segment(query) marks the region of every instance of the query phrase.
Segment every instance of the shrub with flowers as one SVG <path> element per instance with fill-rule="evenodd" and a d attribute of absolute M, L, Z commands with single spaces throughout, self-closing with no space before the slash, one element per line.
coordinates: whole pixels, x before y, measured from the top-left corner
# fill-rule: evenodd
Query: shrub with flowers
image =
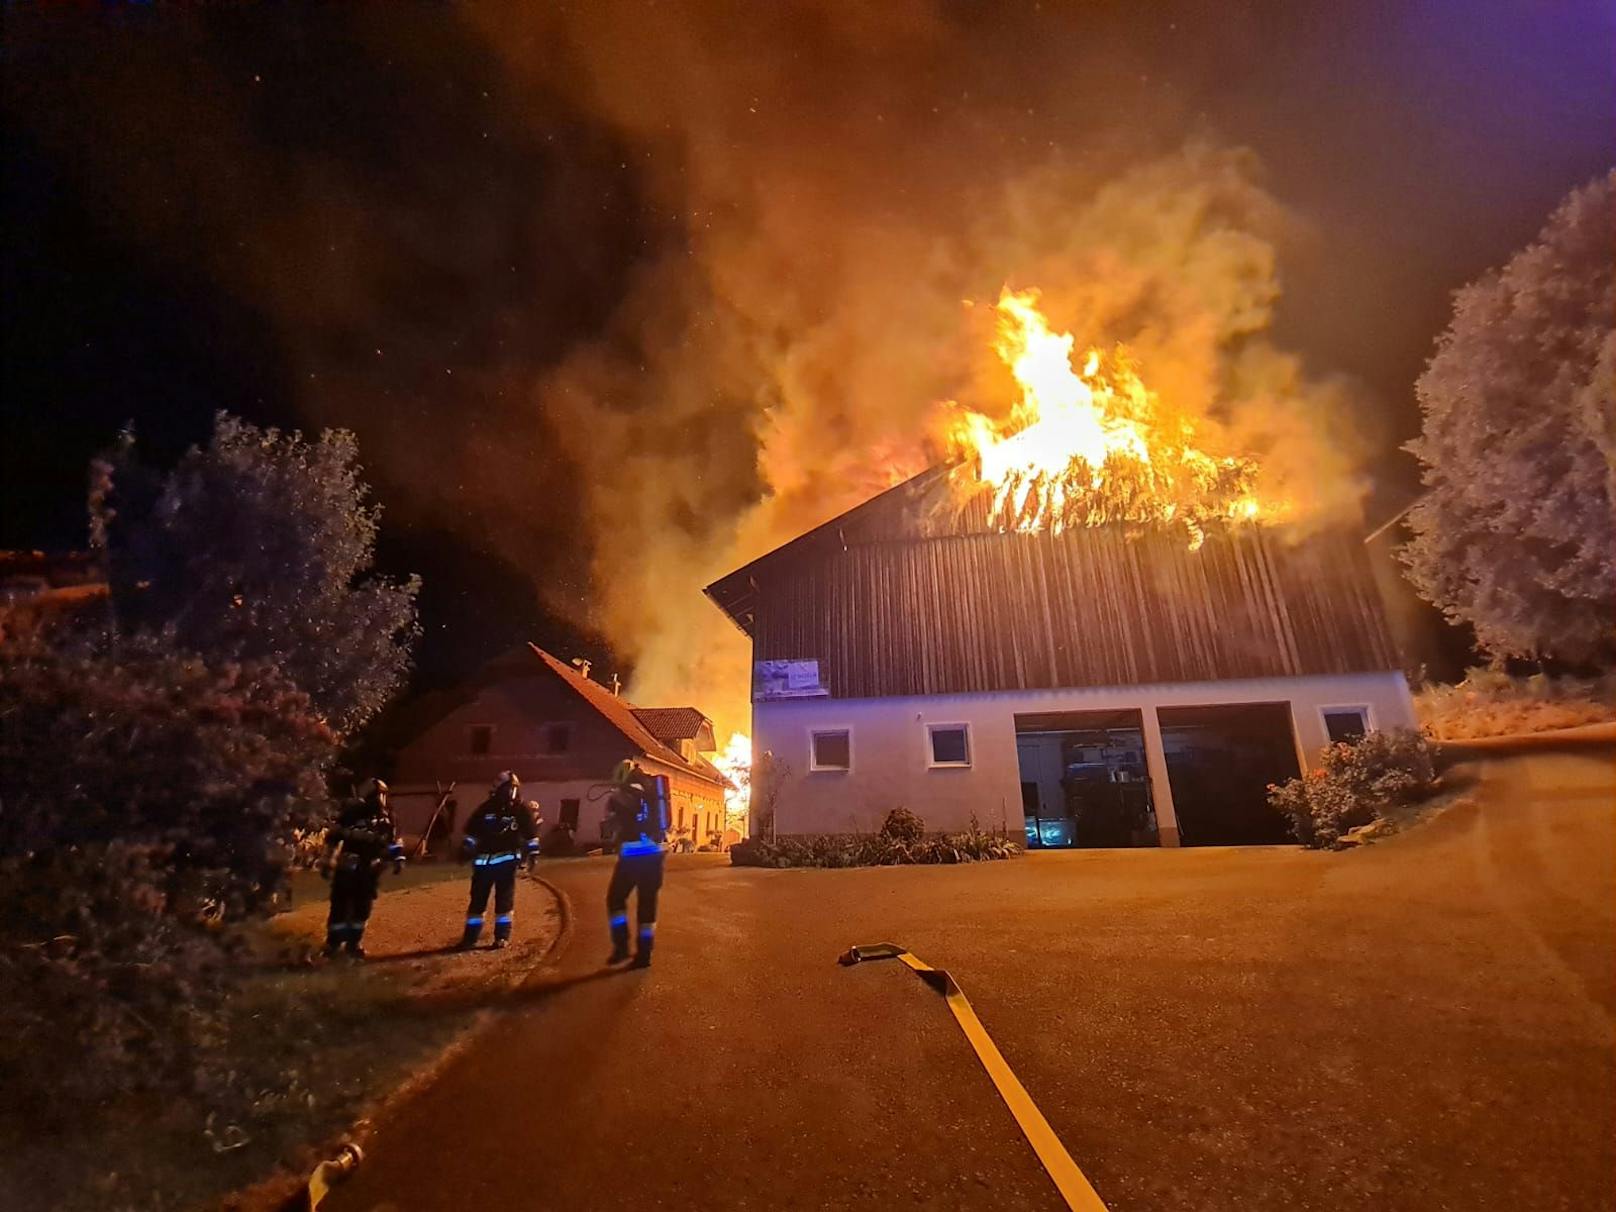
<path fill-rule="evenodd" d="M 1370 732 L 1355 743 L 1336 743 L 1325 750 L 1319 767 L 1283 784 L 1269 786 L 1269 803 L 1289 819 L 1294 837 L 1306 847 L 1335 848 L 1346 831 L 1379 819 L 1389 809 L 1413 803 L 1428 797 L 1436 785 L 1430 743 L 1417 731 L 1401 729 Z"/>

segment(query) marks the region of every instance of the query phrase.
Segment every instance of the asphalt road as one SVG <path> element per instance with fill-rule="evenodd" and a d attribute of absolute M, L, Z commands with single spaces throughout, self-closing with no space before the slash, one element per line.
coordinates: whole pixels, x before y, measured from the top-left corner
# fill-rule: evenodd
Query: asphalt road
<path fill-rule="evenodd" d="M 840 969 L 834 958 L 852 942 L 897 941 L 957 977 L 1011 1064 L 1111 1209 L 1589 1209 L 1610 1207 L 1616 1178 L 1615 781 L 1611 755 L 1539 755 L 1486 764 L 1472 800 L 1405 834 L 1357 852 L 1324 855 L 1287 848 L 1059 853 L 966 868 L 740 871 L 701 855 L 671 861 L 655 968 L 602 977 L 604 862 L 555 863 L 547 873 L 570 894 L 580 920 L 558 967 L 512 997 L 510 1013 L 380 1131 L 364 1169 L 325 1206 L 332 1210 L 711 1208 L 1059 1208 L 1057 1197 L 940 999 L 895 962 Z"/>

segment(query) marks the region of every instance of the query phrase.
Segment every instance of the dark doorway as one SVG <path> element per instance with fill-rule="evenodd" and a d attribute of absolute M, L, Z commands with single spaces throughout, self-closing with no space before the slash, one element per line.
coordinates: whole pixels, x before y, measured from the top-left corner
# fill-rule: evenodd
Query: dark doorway
<path fill-rule="evenodd" d="M 1182 845 L 1281 844 L 1292 840 L 1286 820 L 1267 804 L 1267 786 L 1300 775 L 1288 702 L 1157 709 Z"/>
<path fill-rule="evenodd" d="M 1028 714 L 1015 716 L 1027 845 L 1032 848 L 1156 846 L 1156 825 L 1145 761 L 1141 713 L 1136 710 Z"/>

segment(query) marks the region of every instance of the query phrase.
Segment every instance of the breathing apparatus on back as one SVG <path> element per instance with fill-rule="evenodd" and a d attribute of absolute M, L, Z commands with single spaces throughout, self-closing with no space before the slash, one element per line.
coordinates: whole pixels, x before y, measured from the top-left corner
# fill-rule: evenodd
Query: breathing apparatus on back
<path fill-rule="evenodd" d="M 646 774 L 636 763 L 625 759 L 614 770 L 610 781 L 609 817 L 622 854 L 661 849 L 666 837 L 669 821 L 669 783 L 666 776 Z"/>

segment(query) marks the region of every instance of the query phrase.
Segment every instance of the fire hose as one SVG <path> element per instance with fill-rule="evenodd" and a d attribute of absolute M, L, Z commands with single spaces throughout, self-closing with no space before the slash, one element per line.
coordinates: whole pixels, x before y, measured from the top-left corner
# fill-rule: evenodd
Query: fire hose
<path fill-rule="evenodd" d="M 317 1212 L 332 1186 L 345 1180 L 356 1170 L 363 1160 L 363 1152 L 357 1144 L 348 1143 L 341 1148 L 335 1157 L 321 1162 L 315 1167 L 307 1183 L 300 1186 L 292 1197 L 282 1208 L 281 1212 Z"/>
<path fill-rule="evenodd" d="M 899 959 L 942 996 L 1033 1150 L 1072 1212 L 1107 1212 L 1106 1207 L 991 1039 L 957 982 L 946 970 L 934 969 L 903 948 L 893 943 L 853 946 L 837 961 L 847 967 L 869 960 Z"/>

